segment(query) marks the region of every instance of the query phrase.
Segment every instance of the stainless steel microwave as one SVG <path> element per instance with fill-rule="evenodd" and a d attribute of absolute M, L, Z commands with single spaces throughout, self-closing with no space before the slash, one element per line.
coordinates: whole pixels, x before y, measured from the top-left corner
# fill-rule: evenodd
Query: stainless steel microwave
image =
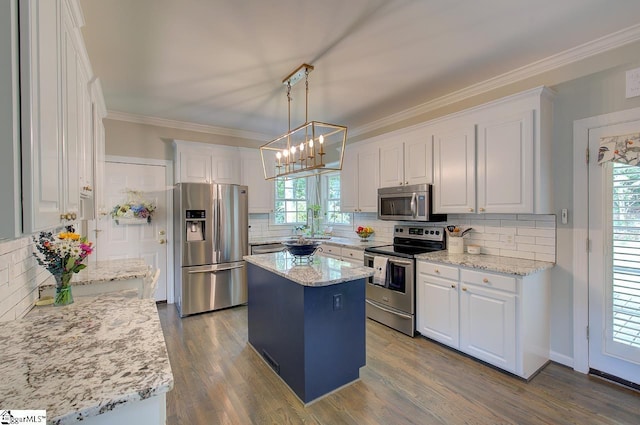
<path fill-rule="evenodd" d="M 428 222 L 433 221 L 446 221 L 446 214 L 432 214 L 432 186 L 427 184 L 419 184 L 417 185 L 411 185 L 381 188 L 378 189 L 378 219 L 383 220 Z"/>

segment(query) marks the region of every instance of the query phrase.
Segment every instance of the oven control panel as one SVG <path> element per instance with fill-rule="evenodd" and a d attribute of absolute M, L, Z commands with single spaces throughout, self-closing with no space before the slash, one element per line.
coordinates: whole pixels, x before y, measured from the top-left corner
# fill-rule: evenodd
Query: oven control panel
<path fill-rule="evenodd" d="M 394 228 L 394 237 L 395 237 L 434 241 L 440 241 L 444 240 L 445 230 L 444 232 L 444 227 L 430 226 L 401 225 L 400 225 L 396 225 Z"/>

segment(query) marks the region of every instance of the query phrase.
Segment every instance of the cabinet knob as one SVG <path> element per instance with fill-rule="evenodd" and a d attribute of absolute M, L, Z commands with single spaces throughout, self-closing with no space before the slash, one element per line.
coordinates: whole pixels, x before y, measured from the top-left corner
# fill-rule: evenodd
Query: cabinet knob
<path fill-rule="evenodd" d="M 467 291 L 467 288 L 465 287 L 462 288 L 463 291 Z"/>
<path fill-rule="evenodd" d="M 483 283 L 488 283 L 489 282 L 488 278 L 483 278 Z"/>
<path fill-rule="evenodd" d="M 166 242 L 166 240 L 164 239 L 160 239 L 159 242 L 159 244 L 165 244 Z"/>
<path fill-rule="evenodd" d="M 451 284 L 451 288 L 455 289 L 456 287 L 456 285 L 455 284 Z"/>
<path fill-rule="evenodd" d="M 481 212 L 484 212 L 485 210 L 485 208 L 479 208 L 480 213 Z"/>
<path fill-rule="evenodd" d="M 408 185 L 410 183 L 407 181 L 406 180 L 405 185 Z"/>
<path fill-rule="evenodd" d="M 475 210 L 473 208 L 469 208 L 469 212 L 473 212 Z"/>
<path fill-rule="evenodd" d="M 403 182 L 399 182 L 399 185 L 403 185 Z"/>
<path fill-rule="evenodd" d="M 436 273 L 440 273 L 439 269 L 435 268 L 437 269 L 434 269 L 435 274 Z"/>

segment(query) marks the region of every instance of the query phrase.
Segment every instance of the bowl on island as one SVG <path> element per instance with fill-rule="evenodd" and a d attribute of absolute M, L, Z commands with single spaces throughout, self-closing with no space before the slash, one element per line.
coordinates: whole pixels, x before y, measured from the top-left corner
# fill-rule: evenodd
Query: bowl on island
<path fill-rule="evenodd" d="M 321 243 L 321 242 L 302 239 L 303 240 L 296 240 L 281 242 L 293 256 L 302 257 L 307 257 L 313 255 Z"/>

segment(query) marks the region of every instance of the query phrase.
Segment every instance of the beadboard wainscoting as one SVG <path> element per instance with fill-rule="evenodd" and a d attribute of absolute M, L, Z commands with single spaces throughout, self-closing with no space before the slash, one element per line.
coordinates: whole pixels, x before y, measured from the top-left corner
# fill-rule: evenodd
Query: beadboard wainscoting
<path fill-rule="evenodd" d="M 38 297 L 38 286 L 50 278 L 53 282 L 53 276 L 42 267 L 38 265 L 33 255 L 34 243 L 30 237 L 21 238 L 0 243 L 0 321 L 9 321 L 21 318 L 29 311 Z"/>

